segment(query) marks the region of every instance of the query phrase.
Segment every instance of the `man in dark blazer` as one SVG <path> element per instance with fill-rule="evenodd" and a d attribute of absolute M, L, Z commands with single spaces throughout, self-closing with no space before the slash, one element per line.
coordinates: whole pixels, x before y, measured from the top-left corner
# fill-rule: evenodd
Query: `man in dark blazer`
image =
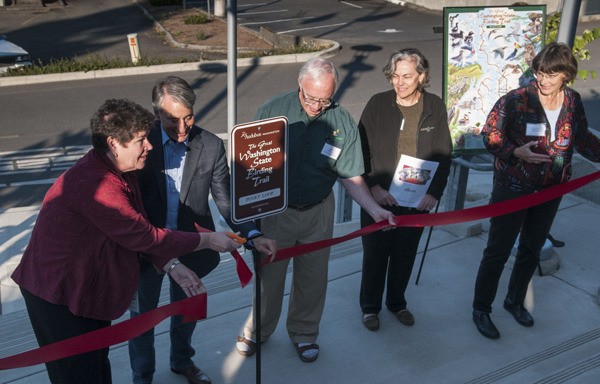
<path fill-rule="evenodd" d="M 263 238 L 252 221 L 235 226 L 230 220 L 230 175 L 223 141 L 215 135 L 195 125 L 193 110 L 195 95 L 190 85 L 181 78 L 170 76 L 157 81 L 153 89 L 152 98 L 157 124 L 147 137 L 154 148 L 148 155 L 145 168 L 137 172 L 144 206 L 150 221 L 155 226 L 188 231 L 197 231 L 195 225 L 214 231 L 215 227 L 209 205 L 210 192 L 220 212 L 232 229 L 252 240 L 249 246 L 264 254 L 274 254 L 276 250 L 275 240 Z M 196 322 L 182 323 L 182 316 L 176 316 L 171 319 L 170 332 L 171 343 L 170 358 L 171 371 L 186 377 L 190 384 L 208 384 L 211 379 L 191 361 L 195 351 L 190 343 Z M 151 383 L 155 368 L 154 329 L 128 342 L 134 384 Z M 151 310 L 157 307 L 164 275 L 160 274 L 148 263 L 141 258 L 141 279 L 136 302 L 132 306 L 131 317 Z M 180 261 L 202 278 L 214 269 L 220 262 L 219 252 L 207 249 L 184 255 Z M 170 285 L 171 303 L 187 296 L 172 279 Z"/>

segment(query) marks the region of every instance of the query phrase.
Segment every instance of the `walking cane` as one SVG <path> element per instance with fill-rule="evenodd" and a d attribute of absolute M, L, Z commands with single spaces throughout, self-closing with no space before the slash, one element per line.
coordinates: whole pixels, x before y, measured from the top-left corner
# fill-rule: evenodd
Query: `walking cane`
<path fill-rule="evenodd" d="M 418 284 L 423 266 L 431 236 L 433 228 L 433 226 L 430 226 L 423 254 L 418 272 L 415 283 L 415 285 L 419 285 Z M 437 213 L 439 208 L 440 202 L 438 199 L 434 213 Z"/>

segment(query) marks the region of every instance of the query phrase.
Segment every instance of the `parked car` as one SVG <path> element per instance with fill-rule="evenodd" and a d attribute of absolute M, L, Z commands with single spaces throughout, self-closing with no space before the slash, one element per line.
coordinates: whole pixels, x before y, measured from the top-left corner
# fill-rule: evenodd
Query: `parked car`
<path fill-rule="evenodd" d="M 30 57 L 27 51 L 15 44 L 7 40 L 5 35 L 0 35 L 0 74 L 6 73 L 10 68 L 18 68 L 22 67 L 31 66 L 32 64 Z"/>

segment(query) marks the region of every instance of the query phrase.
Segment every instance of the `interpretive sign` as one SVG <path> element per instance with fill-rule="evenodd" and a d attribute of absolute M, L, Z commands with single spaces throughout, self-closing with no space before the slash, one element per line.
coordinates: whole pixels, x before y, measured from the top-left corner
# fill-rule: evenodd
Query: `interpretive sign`
<path fill-rule="evenodd" d="M 278 117 L 237 125 L 232 129 L 230 142 L 232 193 L 231 192 L 232 222 L 237 223 L 278 213 L 286 209 L 287 205 L 287 163 L 288 123 L 286 117 Z"/>
<path fill-rule="evenodd" d="M 448 112 L 448 119 L 455 154 L 484 152 L 485 150 L 480 133 L 486 120 L 488 114 L 498 98 L 510 91 L 533 81 L 533 77 L 529 68 L 534 57 L 541 49 L 544 43 L 546 9 L 545 5 L 498 7 L 466 7 L 444 8 L 444 98 Z"/>

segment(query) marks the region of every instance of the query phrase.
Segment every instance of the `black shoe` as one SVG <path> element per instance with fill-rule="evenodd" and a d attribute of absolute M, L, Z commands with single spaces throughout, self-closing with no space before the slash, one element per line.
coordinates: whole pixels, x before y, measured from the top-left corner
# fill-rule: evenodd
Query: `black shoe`
<path fill-rule="evenodd" d="M 548 238 L 554 247 L 560 248 L 565 246 L 565 242 L 554 238 L 552 235 L 548 234 Z"/>
<path fill-rule="evenodd" d="M 514 304 L 510 299 L 506 298 L 504 302 L 504 307 L 508 312 L 512 314 L 516 321 L 523 326 L 527 327 L 531 327 L 534 325 L 534 321 L 532 317 L 529 312 L 525 309 L 523 305 Z"/>
<path fill-rule="evenodd" d="M 479 332 L 484 336 L 490 339 L 497 339 L 501 336 L 498 330 L 491 320 L 489 313 L 477 310 L 473 310 L 473 320 Z"/>
<path fill-rule="evenodd" d="M 184 375 L 186 378 L 189 384 L 211 384 L 211 381 L 206 374 L 195 365 L 192 365 L 182 370 L 171 368 L 171 371 L 179 375 Z"/>

